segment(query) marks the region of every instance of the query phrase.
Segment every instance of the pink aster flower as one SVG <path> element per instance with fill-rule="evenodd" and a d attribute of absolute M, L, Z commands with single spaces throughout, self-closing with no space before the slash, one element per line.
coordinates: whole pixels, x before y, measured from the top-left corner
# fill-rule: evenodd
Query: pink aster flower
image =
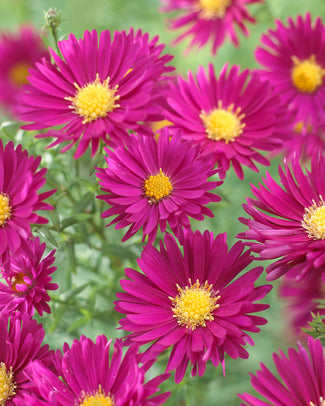
<path fill-rule="evenodd" d="M 296 154 L 300 156 L 301 163 L 307 163 L 317 151 L 325 151 L 325 125 L 323 124 L 311 126 L 312 125 L 305 126 L 303 122 L 299 122 L 293 126 L 292 138 L 287 142 L 285 143 L 284 148 L 285 155 L 289 157 Z"/>
<path fill-rule="evenodd" d="M 38 401 L 35 394 L 26 394 L 21 405 L 39 406 L 43 405 L 68 406 L 74 405 L 79 406 L 101 405 L 110 406 L 127 406 L 131 405 L 154 406 L 163 404 L 169 396 L 170 392 L 161 393 L 157 394 L 159 385 L 168 378 L 169 374 L 162 374 L 145 383 L 145 374 L 154 361 L 149 361 L 140 367 L 138 363 L 137 345 L 130 346 L 123 358 L 123 346 L 121 340 L 116 340 L 114 344 L 114 350 L 110 356 L 109 352 L 111 344 L 104 335 L 97 336 L 96 343 L 82 335 L 79 340 L 74 340 L 71 348 L 65 343 L 62 353 L 57 350 L 54 360 L 57 372 L 50 370 L 39 362 L 33 362 L 27 373 L 40 393 Z"/>
<path fill-rule="evenodd" d="M 224 369 L 225 353 L 234 359 L 248 357 L 248 352 L 243 348 L 246 343 L 255 344 L 248 332 L 259 332 L 258 326 L 266 323 L 266 319 L 252 314 L 267 309 L 268 305 L 255 302 L 263 298 L 272 289 L 270 285 L 255 287 L 255 282 L 263 270 L 262 267 L 255 268 L 240 276 L 241 271 L 253 261 L 249 251 L 243 253 L 244 245 L 240 242 L 236 244 L 228 251 L 225 234 L 219 234 L 215 239 L 211 232 L 206 231 L 202 235 L 198 230 L 194 233 L 189 231 L 185 236 L 183 253 L 172 235 L 166 234 L 160 245 L 160 251 L 151 245 L 146 245 L 138 264 L 142 272 L 127 268 L 125 272 L 129 280 L 122 280 L 121 285 L 125 292 L 117 293 L 116 311 L 126 314 L 126 318 L 120 320 L 121 327 L 132 333 L 126 337 L 126 345 L 135 342 L 141 345 L 152 343 L 144 355 L 143 360 L 148 356 L 156 356 L 168 347 L 172 347 L 167 367 L 168 371 L 175 370 L 175 380 L 178 384 L 183 378 L 189 362 L 192 366 L 192 375 L 203 376 L 208 359 L 216 367 L 221 363 Z"/>
<path fill-rule="evenodd" d="M 174 29 L 184 28 L 185 32 L 174 40 L 175 44 L 187 37 L 192 38 L 188 48 L 189 50 L 194 46 L 203 47 L 208 41 L 212 41 L 212 54 L 216 54 L 217 50 L 223 43 L 228 36 L 232 44 L 239 47 L 239 42 L 235 27 L 239 29 L 246 36 L 250 33 L 245 25 L 246 22 L 255 23 L 255 19 L 249 13 L 247 9 L 247 5 L 255 3 L 261 3 L 265 0 L 162 0 L 164 6 L 162 10 L 167 12 L 182 11 L 181 15 L 170 20 L 169 28 Z"/>
<path fill-rule="evenodd" d="M 16 33 L 2 32 L 0 35 L 0 103 L 4 109 L 8 110 L 12 115 L 17 116 L 17 108 L 18 98 L 22 91 L 22 86 L 27 83 L 28 70 L 38 61 L 42 58 L 49 60 L 49 54 L 43 42 L 39 33 L 31 26 L 24 26 Z"/>
<path fill-rule="evenodd" d="M 251 218 L 240 218 L 241 222 L 248 226 L 248 230 L 241 233 L 237 237 L 247 240 L 246 244 L 250 246 L 253 251 L 259 254 L 258 258 L 262 260 L 275 260 L 266 269 L 269 280 L 273 280 L 285 274 L 298 280 L 311 275 L 316 272 L 322 273 L 324 277 L 325 251 L 325 184 L 322 180 L 325 169 L 325 157 L 321 154 L 315 154 L 311 161 L 311 169 L 304 172 L 297 156 L 285 161 L 284 168 L 279 167 L 280 185 L 267 173 L 259 187 L 252 186 L 252 192 L 255 198 L 247 198 L 247 204 L 243 205 L 244 209 Z"/>
<path fill-rule="evenodd" d="M 9 254 L 15 255 L 19 248 L 28 249 L 27 239 L 31 234 L 31 224 L 44 224 L 49 221 L 35 212 L 39 210 L 52 210 L 53 206 L 43 201 L 54 194 L 55 190 L 48 191 L 43 193 L 37 193 L 40 188 L 45 184 L 46 180 L 45 175 L 47 171 L 45 168 L 38 169 L 41 161 L 41 157 L 34 158 L 33 156 L 28 156 L 27 150 L 22 150 L 22 146 L 18 145 L 16 149 L 11 141 L 4 147 L 0 139 L 0 260 L 5 263 Z"/>
<path fill-rule="evenodd" d="M 95 155 L 101 139 L 105 144 L 115 145 L 128 141 L 128 130 L 137 130 L 142 122 L 153 119 L 160 111 L 155 102 L 159 95 L 155 93 L 157 82 L 165 78 L 164 74 L 174 69 L 166 65 L 173 57 L 169 55 L 161 55 L 164 45 L 157 45 L 158 37 L 150 40 L 148 35 L 138 31 L 134 33 L 132 29 L 128 32 L 115 32 L 113 39 L 108 29 L 102 32 L 99 39 L 96 31 L 84 32 L 84 39 L 77 40 L 71 33 L 68 40 L 58 42 L 62 58 L 50 49 L 54 64 L 44 60 L 36 65 L 36 69 L 31 70 L 29 80 L 31 84 L 24 87 L 26 91 L 22 96 L 21 117 L 24 121 L 33 122 L 22 127 L 31 130 L 38 130 L 61 125 L 59 130 L 51 130 L 40 137 L 54 136 L 56 140 L 50 146 L 65 142 L 69 143 L 62 149 L 62 153 L 79 142 L 74 158 L 79 158 L 91 143 L 91 155 Z"/>
<path fill-rule="evenodd" d="M 302 328 L 309 328 L 309 322 L 312 321 L 312 315 L 311 313 L 323 315 L 325 314 L 325 309 L 319 306 L 318 300 L 324 299 L 325 285 L 321 277 L 321 273 L 317 272 L 312 273 L 308 279 L 297 281 L 295 279 L 286 277 L 282 278 L 279 287 L 279 296 L 284 299 L 285 307 L 289 321 L 292 327 L 293 332 L 297 335 L 302 335 Z"/>
<path fill-rule="evenodd" d="M 31 361 L 37 360 L 45 365 L 50 366 L 51 353 L 46 345 L 42 346 L 42 342 L 45 334 L 41 324 L 30 318 L 26 313 L 14 312 L 10 314 L 5 312 L 0 312 L 0 405 L 11 406 L 17 405 L 17 401 L 22 397 L 25 391 L 31 392 L 30 381 L 25 373 Z"/>
<path fill-rule="evenodd" d="M 261 41 L 263 45 L 256 49 L 256 59 L 265 69 L 261 71 L 262 77 L 270 81 L 276 92 L 281 98 L 296 121 L 303 121 L 307 126 L 308 122 L 313 125 L 320 119 L 324 124 L 325 108 L 325 27 L 319 16 L 312 25 L 310 13 L 306 13 L 305 17 L 298 16 L 296 20 L 288 19 L 288 27 L 276 19 L 276 28 L 263 35 Z"/>
<path fill-rule="evenodd" d="M 225 64 L 217 79 L 213 65 L 209 64 L 208 73 L 200 66 L 196 77 L 189 71 L 187 81 L 179 76 L 177 83 L 170 83 L 170 91 L 167 100 L 169 107 L 164 113 L 166 118 L 183 131 L 183 138 L 192 140 L 200 145 L 204 153 L 213 153 L 220 167 L 223 171 L 223 178 L 231 163 L 240 180 L 244 177 L 242 166 L 246 166 L 255 171 L 259 171 L 254 162 L 269 166 L 269 161 L 259 151 L 269 151 L 283 148 L 283 141 L 289 138 L 289 133 L 286 121 L 284 119 L 286 112 L 268 83 L 260 80 L 258 74 L 245 70 L 240 73 L 239 66 L 234 66 L 229 69 Z"/>
<path fill-rule="evenodd" d="M 205 206 L 210 202 L 220 201 L 220 197 L 207 191 L 215 189 L 222 181 L 212 182 L 206 180 L 212 175 L 216 173 L 210 158 L 201 156 L 198 147 L 193 147 L 191 143 L 182 141 L 179 132 L 171 137 L 167 127 L 161 131 L 158 141 L 152 136 L 132 135 L 128 146 L 117 148 L 113 151 L 106 149 L 108 156 L 106 160 L 108 167 L 103 169 L 99 168 L 97 174 L 101 188 L 106 194 L 97 197 L 110 205 L 109 209 L 102 213 L 102 217 L 117 216 L 109 225 L 116 224 L 116 228 L 130 227 L 121 241 L 126 240 L 136 233 L 142 226 L 143 230 L 143 241 L 148 234 L 149 243 L 154 242 L 159 226 L 162 233 L 166 231 L 167 223 L 178 238 L 182 238 L 184 228 L 190 228 L 189 216 L 202 221 L 205 215 L 213 217 L 213 213 Z"/>
<path fill-rule="evenodd" d="M 266 406 L 270 405 L 275 406 L 323 406 L 325 403 L 325 363 L 324 350 L 319 339 L 308 338 L 308 349 L 306 349 L 298 342 L 298 350 L 289 347 L 287 357 L 280 349 L 279 354 L 274 353 L 273 358 L 279 377 L 277 377 L 263 364 L 261 364 L 261 370 L 257 371 L 256 376 L 251 375 L 251 383 L 253 387 L 263 398 L 263 400 L 247 393 L 238 396 L 245 402 L 240 405 L 259 406 Z"/>
<path fill-rule="evenodd" d="M 30 238 L 28 242 L 28 253 L 20 250 L 13 256 L 9 256 L 9 261 L 1 270 L 2 276 L 7 283 L 0 283 L 0 311 L 6 310 L 11 313 L 14 310 L 19 310 L 27 313 L 32 316 L 35 310 L 42 316 L 44 311 L 50 314 L 51 310 L 47 302 L 51 301 L 47 291 L 54 290 L 58 288 L 57 284 L 51 283 L 52 277 L 50 276 L 57 268 L 52 265 L 55 259 L 54 255 L 55 251 L 54 249 L 42 259 L 46 247 L 45 243 L 40 243 L 39 238 L 32 239 Z"/>

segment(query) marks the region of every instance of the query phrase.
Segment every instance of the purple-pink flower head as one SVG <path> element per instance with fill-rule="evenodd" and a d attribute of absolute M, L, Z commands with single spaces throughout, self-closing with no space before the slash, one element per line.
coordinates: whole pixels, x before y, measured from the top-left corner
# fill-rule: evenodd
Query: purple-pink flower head
<path fill-rule="evenodd" d="M 184 32 L 174 41 L 175 44 L 187 37 L 191 37 L 191 41 L 188 50 L 196 46 L 202 47 L 210 41 L 212 44 L 212 54 L 216 54 L 217 50 L 224 42 L 228 38 L 236 47 L 240 45 L 235 28 L 238 28 L 246 37 L 249 33 L 245 23 L 255 23 L 255 20 L 247 9 L 247 5 L 255 3 L 260 3 L 264 0 L 161 0 L 164 5 L 161 11 L 170 12 L 180 11 L 182 14 L 170 20 L 169 25 L 170 29 L 176 29 L 183 28 Z"/>
<path fill-rule="evenodd" d="M 28 245 L 28 251 L 19 250 L 15 255 L 9 257 L 8 263 L 4 265 L 2 269 L 0 268 L 2 276 L 6 283 L 0 283 L 0 311 L 4 310 L 11 312 L 15 310 L 19 310 L 28 313 L 31 317 L 36 310 L 42 316 L 44 311 L 50 314 L 51 310 L 48 304 L 50 297 L 47 292 L 49 290 L 54 290 L 58 288 L 57 284 L 51 282 L 52 278 L 50 275 L 57 269 L 52 265 L 55 259 L 54 254 L 56 250 L 53 250 L 43 258 L 43 255 L 46 248 L 46 243 L 40 243 L 39 238 L 34 239 L 30 238 L 27 243 Z"/>
<path fill-rule="evenodd" d="M 84 39 L 77 40 L 71 33 L 69 39 L 58 42 L 62 58 L 50 49 L 54 64 L 44 60 L 36 65 L 36 69 L 31 70 L 29 80 L 32 85 L 25 86 L 25 92 L 22 97 L 21 119 L 30 123 L 22 128 L 33 130 L 38 130 L 60 125 L 60 130 L 51 130 L 39 137 L 54 136 L 56 139 L 50 146 L 62 143 L 69 143 L 62 149 L 62 153 L 78 142 L 74 157 L 78 158 L 84 154 L 90 144 L 92 157 L 96 152 L 100 142 L 112 145 L 120 144 L 128 141 L 128 130 L 137 130 L 142 122 L 160 112 L 155 101 L 160 96 L 155 91 L 157 82 L 165 78 L 165 74 L 174 69 L 166 65 L 173 57 L 169 55 L 160 55 L 165 45 L 157 45 L 158 37 L 150 41 L 148 35 L 139 31 L 135 32 L 131 29 L 129 33 L 116 31 L 112 39 L 109 30 L 102 31 L 99 38 L 96 30 L 84 32 Z"/>
<path fill-rule="evenodd" d="M 285 119 L 285 108 L 281 104 L 268 83 L 260 80 L 258 74 L 251 72 L 247 69 L 241 72 L 239 66 L 233 66 L 228 69 L 228 65 L 224 66 L 217 79 L 212 63 L 210 64 L 206 73 L 203 67 L 199 67 L 196 77 L 189 71 L 187 81 L 179 76 L 178 81 L 170 84 L 169 96 L 167 100 L 169 106 L 164 113 L 167 120 L 183 131 L 183 138 L 192 140 L 201 145 L 203 153 L 213 153 L 223 173 L 219 176 L 224 177 L 231 163 L 239 179 L 243 179 L 244 175 L 242 167 L 246 166 L 255 171 L 259 171 L 254 162 L 269 166 L 269 161 L 259 152 L 281 149 L 289 133 Z"/>
<path fill-rule="evenodd" d="M 145 352 L 143 358 L 155 356 L 170 347 L 172 348 L 167 367 L 168 371 L 175 370 L 175 380 L 178 384 L 183 378 L 189 362 L 192 367 L 192 375 L 203 376 L 208 359 L 216 367 L 221 363 L 224 369 L 225 353 L 234 358 L 248 358 L 248 352 L 244 349 L 244 345 L 254 343 L 248 332 L 260 332 L 257 326 L 267 323 L 264 318 L 251 314 L 267 309 L 268 305 L 254 302 L 264 298 L 271 289 L 270 285 L 255 287 L 255 282 L 263 270 L 261 266 L 239 275 L 252 261 L 249 251 L 243 252 L 244 246 L 241 242 L 237 243 L 229 250 L 226 241 L 226 234 L 219 234 L 215 239 L 211 232 L 188 231 L 185 235 L 183 252 L 172 235 L 166 233 L 159 250 L 151 245 L 146 245 L 138 264 L 142 272 L 126 268 L 125 273 L 128 278 L 121 281 L 123 292 L 117 294 L 116 308 L 118 312 L 126 314 L 126 318 L 119 320 L 122 328 L 132 333 L 126 337 L 126 345 L 135 342 L 141 345 L 152 344 Z"/>
<path fill-rule="evenodd" d="M 123 242 L 143 228 L 143 241 L 148 234 L 149 243 L 154 242 L 159 226 L 161 232 L 165 232 L 168 224 L 176 236 L 182 239 L 184 228 L 190 228 L 189 216 L 198 220 L 203 220 L 205 215 L 213 217 L 213 213 L 205 206 L 210 202 L 220 201 L 220 197 L 208 191 L 215 189 L 222 181 L 208 181 L 209 177 L 217 172 L 213 168 L 213 163 L 210 157 L 200 155 L 199 147 L 182 140 L 179 132 L 171 135 L 167 127 L 161 130 L 158 142 L 153 136 L 131 135 L 129 145 L 112 150 L 106 149 L 107 155 L 106 160 L 108 168 L 99 168 L 97 174 L 101 188 L 106 193 L 97 197 L 109 204 L 110 208 L 102 213 L 102 217 L 116 216 L 109 225 L 116 224 L 116 228 L 130 227 L 123 238 Z"/>
<path fill-rule="evenodd" d="M 251 218 L 240 218 L 241 222 L 248 226 L 248 230 L 241 233 L 237 236 L 248 241 L 244 242 L 250 246 L 253 251 L 259 254 L 258 259 L 265 260 L 275 260 L 266 269 L 269 280 L 274 280 L 285 274 L 298 280 L 310 276 L 316 272 L 322 273 L 325 279 L 324 267 L 325 263 L 325 184 L 322 180 L 325 169 L 325 157 L 321 153 L 313 154 L 310 170 L 303 171 L 297 155 L 290 160 L 286 160 L 283 168 L 279 166 L 280 185 L 267 173 L 259 187 L 252 186 L 252 192 L 255 198 L 247 198 L 247 204 L 243 205 L 244 209 Z"/>
<path fill-rule="evenodd" d="M 279 293 L 280 297 L 284 299 L 286 313 L 289 322 L 295 335 L 302 335 L 302 328 L 306 328 L 310 327 L 308 323 L 312 321 L 312 313 L 316 314 L 325 315 L 325 309 L 319 304 L 319 300 L 324 300 L 325 285 L 321 277 L 321 273 L 315 271 L 308 279 L 304 279 L 300 281 L 285 276 L 280 280 Z"/>
<path fill-rule="evenodd" d="M 17 116 L 17 104 L 19 96 L 22 91 L 22 86 L 27 83 L 28 70 L 34 66 L 35 62 L 39 61 L 44 58 L 49 60 L 49 54 L 38 32 L 31 26 L 23 26 L 17 33 L 3 32 L 0 35 L 0 102 L 3 108 L 9 111 L 13 116 Z"/>
<path fill-rule="evenodd" d="M 71 348 L 65 343 L 62 354 L 59 350 L 55 353 L 54 361 L 56 372 L 50 370 L 38 362 L 32 363 L 27 373 L 39 392 L 40 405 L 46 404 L 58 406 L 127 406 L 131 405 L 156 406 L 163 404 L 169 396 L 171 392 L 156 393 L 160 391 L 158 386 L 170 376 L 166 373 L 155 377 L 145 383 L 145 374 L 154 361 L 152 360 L 140 367 L 138 361 L 139 356 L 137 345 L 131 345 L 123 357 L 123 346 L 121 340 L 116 340 L 114 344 L 114 350 L 109 353 L 111 344 L 104 335 L 97 336 L 96 343 L 82 335 L 79 340 L 74 340 Z M 30 406 L 40 406 L 35 400 L 35 396 L 26 394 L 25 399 Z"/>
<path fill-rule="evenodd" d="M 325 402 L 325 363 L 324 350 L 320 340 L 309 337 L 308 342 L 308 349 L 304 348 L 298 341 L 298 349 L 289 348 L 287 357 L 280 349 L 279 354 L 273 353 L 273 360 L 279 377 L 277 377 L 263 364 L 261 364 L 261 370 L 257 371 L 256 376 L 251 374 L 251 383 L 253 387 L 263 398 L 257 398 L 251 394 L 245 393 L 238 396 L 243 400 L 242 406 L 324 406 Z"/>
<path fill-rule="evenodd" d="M 314 125 L 320 119 L 324 124 L 325 110 L 325 27 L 319 16 L 313 25 L 309 12 L 304 17 L 298 16 L 296 20 L 288 19 L 288 27 L 276 19 L 276 28 L 263 35 L 261 41 L 263 45 L 257 48 L 255 53 L 257 61 L 265 68 L 261 72 L 262 77 L 270 81 L 276 92 L 287 106 L 288 110 L 296 121 L 303 121 L 306 125 L 310 124 Z"/>
<path fill-rule="evenodd" d="M 47 171 L 45 168 L 39 169 L 39 165 L 41 161 L 41 156 L 37 157 L 29 156 L 27 150 L 22 150 L 22 146 L 18 145 L 16 149 L 11 141 L 4 147 L 0 139 L 0 262 L 6 262 L 6 258 L 9 253 L 14 255 L 20 248 L 27 248 L 27 240 L 31 233 L 31 224 L 43 224 L 49 221 L 35 212 L 39 210 L 52 210 L 53 206 L 43 201 L 54 194 L 55 190 L 48 191 L 43 193 L 38 193 L 38 190 L 45 184 L 46 180 L 45 175 Z"/>
<path fill-rule="evenodd" d="M 45 363 L 48 367 L 50 364 L 51 353 L 47 345 L 41 346 L 45 333 L 41 324 L 30 318 L 26 313 L 14 312 L 10 314 L 6 312 L 0 312 L 0 404 L 4 406 L 15 406 L 17 400 L 22 397 L 25 391 L 31 392 L 30 385 L 31 384 L 25 372 L 31 361 L 39 360 L 40 364 Z"/>

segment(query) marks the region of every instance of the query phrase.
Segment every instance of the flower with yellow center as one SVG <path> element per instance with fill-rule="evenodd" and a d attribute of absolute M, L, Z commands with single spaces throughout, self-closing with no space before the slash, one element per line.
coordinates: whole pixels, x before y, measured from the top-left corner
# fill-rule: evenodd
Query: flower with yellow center
<path fill-rule="evenodd" d="M 231 0 L 198 0 L 198 8 L 200 17 L 207 20 L 212 19 L 219 18 L 223 18 L 226 12 L 226 10 L 231 4 Z"/>
<path fill-rule="evenodd" d="M 323 77 L 325 74 L 325 70 L 316 61 L 315 55 L 311 55 L 308 59 L 303 60 L 299 60 L 296 56 L 292 56 L 292 60 L 294 65 L 291 71 L 291 75 L 292 81 L 294 85 L 300 92 L 307 93 L 313 93 L 322 85 L 323 81 Z"/>
<path fill-rule="evenodd" d="M 7 370 L 6 366 L 2 361 L 0 364 L 0 406 L 5 406 L 7 401 L 15 395 L 15 391 L 16 385 L 14 382 L 13 377 L 12 367 L 11 366 L 9 370 Z"/>
<path fill-rule="evenodd" d="M 225 141 L 225 143 L 231 142 L 243 132 L 245 125 L 242 121 L 246 114 L 240 114 L 242 108 L 238 107 L 234 112 L 234 103 L 230 104 L 226 109 L 222 107 L 222 101 L 219 100 L 217 108 L 208 113 L 204 111 L 201 112 L 200 117 L 205 127 L 205 129 L 208 138 L 217 141 Z"/>
<path fill-rule="evenodd" d="M 102 392 L 102 389 L 100 385 L 99 388 L 95 393 L 88 395 L 84 394 L 83 392 L 81 404 L 80 402 L 78 406 L 114 406 L 115 404 L 112 398 L 112 397 L 109 396 Z"/>
<path fill-rule="evenodd" d="M 206 326 L 206 322 L 214 319 L 213 312 L 216 309 L 220 306 L 217 302 L 221 297 L 215 295 L 219 292 L 212 292 L 212 286 L 206 281 L 204 285 L 200 285 L 198 280 L 192 285 L 191 280 L 189 280 L 189 285 L 182 289 L 178 284 L 177 287 L 179 293 L 175 298 L 169 297 L 173 304 L 172 311 L 179 324 L 194 331 L 199 326 Z"/>
<path fill-rule="evenodd" d="M 10 69 L 9 74 L 9 78 L 12 83 L 20 87 L 25 84 L 29 83 L 27 79 L 28 74 L 28 70 L 31 66 L 28 64 L 24 62 L 20 62 L 15 65 Z"/>
<path fill-rule="evenodd" d="M 8 219 L 9 220 L 11 216 L 11 207 L 9 204 L 9 198 L 6 194 L 0 193 L 0 227 L 4 227 Z"/>
<path fill-rule="evenodd" d="M 148 179 L 144 182 L 145 195 L 148 199 L 150 203 L 157 203 L 163 199 L 169 196 L 173 188 L 168 176 L 163 173 L 161 167 L 159 173 L 156 175 L 150 175 Z"/>
<path fill-rule="evenodd" d="M 314 200 L 312 206 L 305 208 L 305 213 L 303 217 L 302 226 L 308 233 L 308 237 L 315 239 L 321 239 L 321 240 L 325 239 L 325 204 L 322 197 L 320 195 L 320 202 L 318 205 Z"/>
<path fill-rule="evenodd" d="M 95 81 L 82 87 L 75 83 L 77 91 L 76 95 L 73 97 L 67 97 L 64 99 L 71 101 L 72 103 L 69 107 L 72 109 L 83 118 L 82 125 L 93 121 L 101 117 L 106 117 L 108 113 L 120 106 L 116 102 L 121 97 L 117 94 L 118 84 L 113 88 L 109 88 L 109 77 L 104 81 L 102 83 L 97 73 Z"/>

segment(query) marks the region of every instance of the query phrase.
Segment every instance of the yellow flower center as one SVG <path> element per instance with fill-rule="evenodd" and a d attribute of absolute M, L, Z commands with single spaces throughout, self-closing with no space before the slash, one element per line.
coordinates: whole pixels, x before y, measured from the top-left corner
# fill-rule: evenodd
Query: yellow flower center
<path fill-rule="evenodd" d="M 144 184 L 145 194 L 148 198 L 150 203 L 157 203 L 164 198 L 169 196 L 173 188 L 171 183 L 168 177 L 163 173 L 160 167 L 160 172 L 156 175 L 152 175 L 146 180 Z"/>
<path fill-rule="evenodd" d="M 20 62 L 15 65 L 10 69 L 9 74 L 9 78 L 13 84 L 14 84 L 20 87 L 25 84 L 29 83 L 27 79 L 28 74 L 28 70 L 30 67 L 30 65 L 24 62 Z"/>
<path fill-rule="evenodd" d="M 10 367 L 9 372 L 6 367 L 6 366 L 2 361 L 0 364 L 0 406 L 5 406 L 7 400 L 11 398 L 11 397 L 15 395 L 15 391 L 16 385 L 13 380 L 13 376 L 12 367 Z"/>
<path fill-rule="evenodd" d="M 231 0 L 198 0 L 198 8 L 200 15 L 201 18 L 207 19 L 211 19 L 220 18 L 224 17 L 226 10 L 231 4 Z"/>
<path fill-rule="evenodd" d="M 24 280 L 24 278 L 26 275 L 22 273 L 17 273 L 11 280 L 11 287 L 14 291 L 18 292 L 16 286 L 18 284 L 22 284 L 27 285 Z"/>
<path fill-rule="evenodd" d="M 74 109 L 77 114 L 84 118 L 83 124 L 93 121 L 101 117 L 104 117 L 115 108 L 120 106 L 115 102 L 121 97 L 114 94 L 117 92 L 118 84 L 113 88 L 109 88 L 109 76 L 105 81 L 101 82 L 97 73 L 95 81 L 81 88 L 76 83 L 74 84 L 77 89 L 77 94 L 73 97 L 66 97 L 65 99 L 72 102 L 70 108 Z"/>
<path fill-rule="evenodd" d="M 309 402 L 309 406 L 325 406 L 325 401 L 323 397 L 321 396 L 319 400 L 320 400 L 319 405 L 314 404 L 312 401 Z"/>
<path fill-rule="evenodd" d="M 100 385 L 99 388 L 95 393 L 86 395 L 84 392 L 82 395 L 82 402 L 78 404 L 81 406 L 114 406 L 115 404 L 114 400 L 108 395 L 102 392 L 102 389 Z"/>
<path fill-rule="evenodd" d="M 11 215 L 11 208 L 9 204 L 9 197 L 6 195 L 2 193 L 0 193 L 0 226 L 4 227 L 5 224 L 8 219 L 10 219 Z"/>
<path fill-rule="evenodd" d="M 246 114 L 240 114 L 241 108 L 239 107 L 234 111 L 234 104 L 229 105 L 226 109 L 222 108 L 222 101 L 218 101 L 218 107 L 211 112 L 207 113 L 203 111 L 201 112 L 200 117 L 205 127 L 206 132 L 208 138 L 217 141 L 224 141 L 227 143 L 232 141 L 243 132 L 245 125 L 242 121 Z"/>
<path fill-rule="evenodd" d="M 303 217 L 302 226 L 307 231 L 310 238 L 317 239 L 321 239 L 321 240 L 325 239 L 325 203 L 320 195 L 320 204 L 317 205 L 313 200 L 313 205 L 305 209 L 305 213 Z"/>
<path fill-rule="evenodd" d="M 191 280 L 189 280 L 190 285 L 182 289 L 178 284 L 177 287 L 179 293 L 175 298 L 169 297 L 173 304 L 172 310 L 176 319 L 177 317 L 178 324 L 182 325 L 194 330 L 199 326 L 206 326 L 206 321 L 214 320 L 213 311 L 220 306 L 217 302 L 221 297 L 215 295 L 219 292 L 212 292 L 212 287 L 206 280 L 205 284 L 200 286 L 200 282 L 197 280 L 192 286 Z"/>
<path fill-rule="evenodd" d="M 294 85 L 300 92 L 307 93 L 314 93 L 318 87 L 322 85 L 323 77 L 325 73 L 325 69 L 324 69 L 316 62 L 315 55 L 311 55 L 308 59 L 300 61 L 296 56 L 292 56 L 292 59 L 294 66 L 292 69 L 291 74 L 292 81 Z"/>

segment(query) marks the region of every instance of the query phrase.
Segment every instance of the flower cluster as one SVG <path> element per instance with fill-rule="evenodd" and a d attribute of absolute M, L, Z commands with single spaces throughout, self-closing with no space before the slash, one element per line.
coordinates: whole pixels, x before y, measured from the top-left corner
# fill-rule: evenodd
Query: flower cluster
<path fill-rule="evenodd" d="M 193 377 L 203 376 L 209 363 L 226 373 L 227 358 L 244 359 L 250 357 L 246 345 L 254 345 L 253 333 L 258 333 L 267 322 L 260 314 L 269 307 L 265 300 L 273 285 L 259 281 L 264 266 L 254 266 L 254 260 L 270 261 L 265 270 L 267 280 L 280 279 L 280 296 L 286 298 L 294 334 L 306 338 L 300 331 L 312 320 L 311 312 L 325 313 L 316 304 L 324 295 L 325 273 L 325 187 L 324 122 L 325 27 L 319 17 L 313 25 L 311 14 L 290 19 L 287 26 L 276 19 L 276 29 L 265 33 L 255 51 L 256 60 L 264 68 L 246 69 L 225 63 L 218 74 L 213 63 L 182 76 L 169 64 L 173 56 L 164 52 L 165 45 L 141 30 L 117 31 L 85 31 L 81 39 L 72 34 L 57 43 L 57 51 L 47 51 L 40 38 L 31 28 L 22 28 L 23 39 L 15 40 L 9 37 L 0 38 L 0 62 L 16 47 L 15 57 L 0 69 L 0 91 L 8 85 L 8 91 L 0 96 L 8 109 L 23 121 L 21 128 L 38 139 L 52 137 L 50 157 L 62 143 L 61 153 L 69 154 L 79 177 L 88 158 L 92 181 L 76 179 L 78 197 L 65 185 L 57 186 L 61 193 L 56 201 L 49 202 L 56 191 L 46 184 L 47 169 L 41 166 L 41 156 L 35 157 L 15 141 L 0 141 L 0 324 L 0 406 L 71 406 L 152 406 L 164 404 L 172 392 L 159 388 L 173 373 L 176 385 L 184 380 L 189 368 Z M 43 344 L 45 329 L 33 317 L 51 312 L 49 292 L 60 288 L 51 278 L 64 270 L 55 267 L 55 250 L 49 250 L 34 231 L 49 221 L 38 212 L 54 210 L 66 197 L 80 210 L 74 218 L 62 219 L 56 210 L 52 216 L 53 225 L 74 263 L 73 239 L 85 240 L 88 248 L 102 253 L 111 247 L 102 219 L 111 218 L 108 226 L 126 230 L 121 242 L 142 246 L 136 261 L 113 277 L 121 283 L 113 309 L 118 313 L 121 338 L 111 339 L 102 333 L 94 340 L 82 334 L 56 351 Z M 263 365 L 252 379 L 252 385 L 266 401 L 246 393 L 239 395 L 245 405 L 325 405 L 324 354 L 321 341 L 308 338 L 308 351 L 298 342 L 298 350 L 290 348 L 288 354 L 274 355 L 274 362 L 283 383 Z M 234 45 L 239 46 L 235 26 L 248 36 L 246 22 L 256 22 L 246 7 L 264 0 L 163 0 L 163 12 L 180 11 L 184 14 L 171 20 L 170 27 L 187 29 L 176 41 L 190 35 L 193 44 L 201 47 L 211 40 L 214 55 L 227 36 Z M 238 219 L 247 228 L 236 236 L 239 240 L 230 247 L 226 231 L 195 230 L 195 224 L 215 215 L 220 206 L 221 186 L 226 183 L 231 166 L 242 185 L 246 170 L 260 172 L 260 166 L 270 166 L 275 155 L 284 157 L 284 167 L 279 166 L 279 182 L 268 171 L 259 186 L 252 185 L 252 195 L 243 206 L 248 217 Z M 46 15 L 47 26 L 55 37 L 62 15 L 51 9 Z M 91 189 L 91 203 L 84 202 L 79 192 L 84 183 Z M 80 219 L 88 224 L 78 224 L 79 236 L 64 230 Z M 69 306 L 69 297 L 53 297 L 54 306 Z M 94 217 L 95 207 L 100 207 L 101 216 Z"/>

